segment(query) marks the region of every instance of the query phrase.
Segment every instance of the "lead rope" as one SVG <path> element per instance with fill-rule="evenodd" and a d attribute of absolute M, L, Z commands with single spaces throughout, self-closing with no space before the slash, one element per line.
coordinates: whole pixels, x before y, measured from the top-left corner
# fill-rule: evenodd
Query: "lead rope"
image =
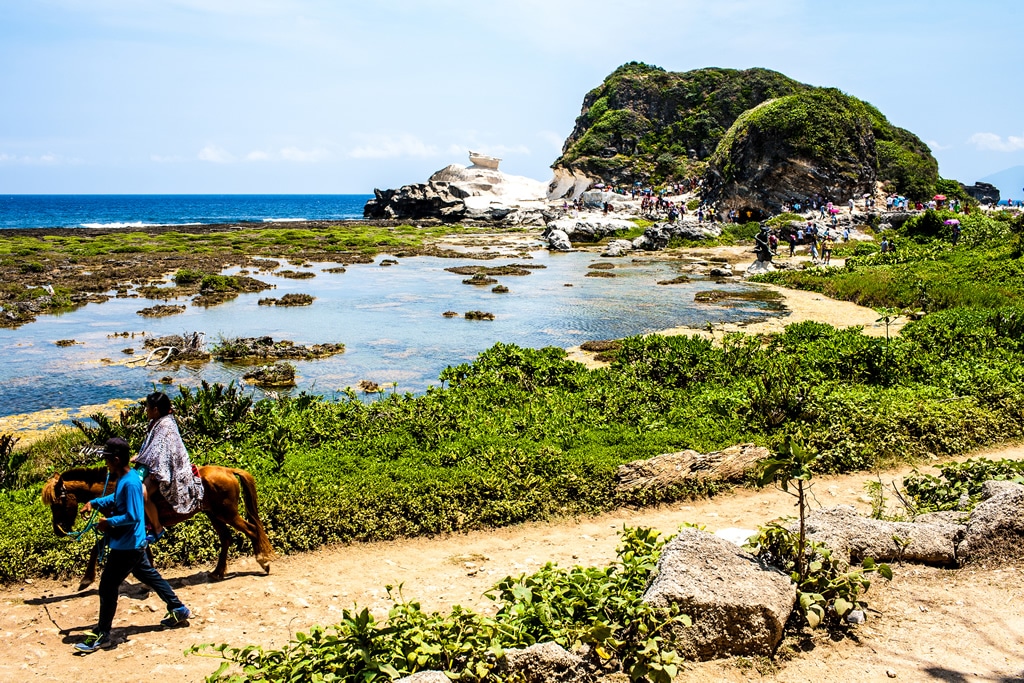
<path fill-rule="evenodd" d="M 98 509 L 94 508 L 84 528 L 77 532 L 69 532 L 66 534 L 75 540 L 79 540 L 90 531 L 92 531 L 100 536 L 100 532 L 95 531 L 98 523 L 95 520 L 99 513 Z M 108 470 L 101 495 L 102 496 L 106 495 L 106 489 L 109 482 L 110 473 Z"/>

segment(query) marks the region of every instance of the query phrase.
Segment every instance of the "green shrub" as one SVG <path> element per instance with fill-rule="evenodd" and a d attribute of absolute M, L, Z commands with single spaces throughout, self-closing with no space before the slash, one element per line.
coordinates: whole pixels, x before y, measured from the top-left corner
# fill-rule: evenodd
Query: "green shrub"
<path fill-rule="evenodd" d="M 675 624 L 689 625 L 690 619 L 675 609 L 657 610 L 641 599 L 664 542 L 651 529 L 623 529 L 617 562 L 607 568 L 560 568 L 550 563 L 534 574 L 502 579 L 487 595 L 499 606 L 494 617 L 487 617 L 455 605 L 448 614 L 424 612 L 418 602 L 405 599 L 400 588 L 386 587 L 393 604 L 386 621 L 378 623 L 367 609 L 344 610 L 341 622 L 327 628 L 315 627 L 308 633 L 300 633 L 281 650 L 221 645 L 193 646 L 191 653 L 212 654 L 225 660 L 210 680 L 226 680 L 231 663 L 242 667 L 243 673 L 229 677 L 233 681 L 323 680 L 385 682 L 420 671 L 439 670 L 460 681 L 506 681 L 497 666 L 507 649 L 554 641 L 571 650 L 586 644 L 591 665 L 624 672 L 634 682 L 668 683 L 676 674 L 682 659 L 662 646 L 662 631 Z"/>

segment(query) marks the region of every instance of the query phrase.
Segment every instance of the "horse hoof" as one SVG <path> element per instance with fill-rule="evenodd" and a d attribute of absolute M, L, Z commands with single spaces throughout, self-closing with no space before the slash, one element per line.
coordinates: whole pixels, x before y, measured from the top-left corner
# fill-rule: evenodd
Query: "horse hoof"
<path fill-rule="evenodd" d="M 208 575 L 210 581 L 221 581 L 225 579 L 225 573 L 212 573 Z"/>
<path fill-rule="evenodd" d="M 89 587 L 91 585 L 92 581 L 82 581 L 79 585 L 77 590 L 82 591 Z"/>

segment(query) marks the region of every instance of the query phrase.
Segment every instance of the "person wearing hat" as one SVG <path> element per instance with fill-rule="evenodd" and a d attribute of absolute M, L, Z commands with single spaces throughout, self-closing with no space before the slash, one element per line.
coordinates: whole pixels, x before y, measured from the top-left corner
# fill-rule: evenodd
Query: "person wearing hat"
<path fill-rule="evenodd" d="M 74 645 L 74 652 L 85 655 L 112 646 L 110 631 L 117 607 L 119 586 L 129 574 L 154 590 L 167 606 L 168 614 L 160 623 L 169 627 L 186 621 L 191 615 L 190 610 L 182 603 L 168 583 L 151 565 L 146 551 L 145 518 L 142 481 L 130 464 L 130 448 L 122 438 L 112 438 L 107 441 L 103 450 L 106 465 L 111 477 L 117 477 L 116 488 L 112 494 L 94 499 L 83 506 L 82 515 L 88 515 L 95 509 L 106 515 L 96 527 L 109 537 L 109 548 L 98 590 L 100 600 L 99 617 L 96 627 L 86 634 L 85 640 Z"/>

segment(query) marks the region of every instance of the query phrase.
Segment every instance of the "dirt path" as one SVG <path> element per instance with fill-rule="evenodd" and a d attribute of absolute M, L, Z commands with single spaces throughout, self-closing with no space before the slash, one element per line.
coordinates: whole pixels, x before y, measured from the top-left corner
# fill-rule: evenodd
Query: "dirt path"
<path fill-rule="evenodd" d="M 605 565 L 613 560 L 618 531 L 624 525 L 653 527 L 671 533 L 684 521 L 706 524 L 709 530 L 731 527 L 753 528 L 771 519 L 794 513 L 792 497 L 772 489 L 761 491 L 741 490 L 712 499 L 641 510 L 619 510 L 594 518 L 541 523 L 462 535 L 336 547 L 279 559 L 266 577 L 249 557 L 232 562 L 229 580 L 209 584 L 204 570 L 170 570 L 165 573 L 195 615 L 188 628 L 161 630 L 157 623 L 165 610 L 158 599 L 126 584 L 114 626 L 117 648 L 83 658 L 72 655 L 71 646 L 94 622 L 99 601 L 94 591 L 77 594 L 71 582 L 37 581 L 0 589 L 0 630 L 7 644 L 0 651 L 0 681 L 64 681 L 97 678 L 113 681 L 198 681 L 218 667 L 216 660 L 182 654 L 195 643 L 221 642 L 281 647 L 297 630 L 338 621 L 342 610 L 358 603 L 383 618 L 389 606 L 384 586 L 403 584 L 405 597 L 418 599 L 426 609 L 447 610 L 453 603 L 484 611 L 492 605 L 482 593 L 506 575 L 533 571 L 549 560 L 562 565 Z M 779 681 L 887 680 L 887 670 L 908 681 L 1024 681 L 1024 568 L 976 568 L 954 571 L 909 565 L 897 568 L 893 583 L 876 582 L 867 596 L 874 611 L 854 641 L 815 640 L 813 649 L 782 663 L 766 678 Z M 863 483 L 875 476 L 860 474 L 816 479 L 814 491 L 820 505 L 852 504 L 869 510 Z M 677 681 L 742 681 L 762 678 L 746 659 L 693 665 Z M 987 457 L 1024 459 L 1024 446 L 1017 445 L 983 453 Z M 908 468 L 883 474 L 883 482 L 904 476 Z"/>

